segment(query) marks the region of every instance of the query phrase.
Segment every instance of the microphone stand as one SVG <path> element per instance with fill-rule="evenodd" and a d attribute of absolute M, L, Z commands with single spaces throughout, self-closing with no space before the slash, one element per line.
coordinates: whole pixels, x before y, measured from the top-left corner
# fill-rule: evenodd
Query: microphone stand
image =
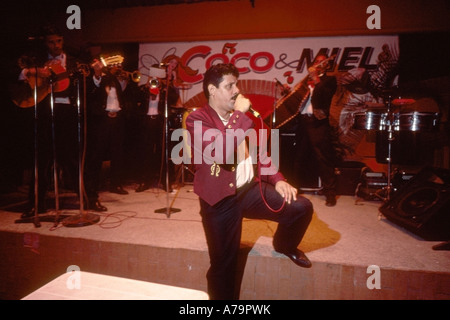
<path fill-rule="evenodd" d="M 56 145 L 56 139 L 55 122 L 54 99 L 54 81 L 53 74 L 50 78 L 50 101 L 51 113 L 52 135 L 52 140 L 53 162 L 53 171 L 54 183 L 55 205 L 56 217 L 60 216 L 59 215 L 59 194 L 58 171 L 57 154 Z"/>
<path fill-rule="evenodd" d="M 270 129 L 273 129 L 276 122 L 276 114 L 277 96 L 277 81 L 279 81 L 275 78 L 274 80 L 275 84 L 273 87 L 273 93 L 274 97 L 273 108 L 272 119 L 270 123 Z"/>
<path fill-rule="evenodd" d="M 86 79 L 87 73 L 81 72 L 83 75 L 83 112 L 85 116 L 84 119 L 84 126 L 82 126 L 82 117 L 80 95 L 80 83 L 79 79 L 76 79 L 77 89 L 77 100 L 78 122 L 78 146 L 79 180 L 79 195 L 80 213 L 76 215 L 65 218 L 61 223 L 66 227 L 80 227 L 85 226 L 92 225 L 100 221 L 100 216 L 96 214 L 87 211 L 84 206 L 84 191 L 83 164 L 84 146 L 83 141 L 82 128 L 86 128 Z"/>
<path fill-rule="evenodd" d="M 39 199 L 38 194 L 39 190 L 39 164 L 38 157 L 39 153 L 38 124 L 39 115 L 38 117 L 38 93 L 37 89 L 38 83 L 38 67 L 34 65 L 35 71 L 35 85 L 33 94 L 34 102 L 34 210 L 33 223 L 36 228 L 41 227 L 39 215 Z M 31 218 L 24 218 L 16 220 L 15 223 L 29 223 Z"/>
<path fill-rule="evenodd" d="M 165 166 L 166 170 L 165 174 L 166 186 L 166 208 L 161 208 L 154 211 L 156 213 L 166 213 L 167 218 L 170 218 L 171 213 L 179 212 L 182 210 L 177 208 L 172 208 L 170 204 L 169 193 L 170 189 L 169 174 L 169 155 L 168 148 L 169 144 L 168 140 L 169 136 L 168 119 L 168 99 L 171 76 L 167 71 L 167 65 L 166 67 L 166 91 L 164 105 L 164 138 Z"/>
<path fill-rule="evenodd" d="M 39 177 L 38 172 L 38 94 L 37 90 L 38 78 L 38 68 L 39 67 L 35 66 L 35 76 L 34 101 L 35 102 L 34 109 L 34 150 L 34 173 L 35 177 L 34 182 L 34 196 L 35 194 L 34 205 L 35 210 L 34 215 L 34 224 L 36 228 L 41 226 L 38 215 L 39 200 L 38 199 L 38 181 Z"/>

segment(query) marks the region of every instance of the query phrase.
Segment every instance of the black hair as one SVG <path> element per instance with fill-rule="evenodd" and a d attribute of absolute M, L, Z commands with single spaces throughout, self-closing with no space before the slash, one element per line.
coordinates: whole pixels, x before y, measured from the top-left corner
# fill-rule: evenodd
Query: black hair
<path fill-rule="evenodd" d="M 49 24 L 47 25 L 46 25 L 41 28 L 41 32 L 40 32 L 43 37 L 52 35 L 63 36 L 62 32 L 54 25 L 50 24 Z"/>
<path fill-rule="evenodd" d="M 209 99 L 209 93 L 208 88 L 209 84 L 213 84 L 215 87 L 219 87 L 219 84 L 223 81 L 223 77 L 230 74 L 238 78 L 239 76 L 239 72 L 237 68 L 233 64 L 229 63 L 220 63 L 210 67 L 204 74 L 203 85 L 203 91 L 207 99 Z"/>

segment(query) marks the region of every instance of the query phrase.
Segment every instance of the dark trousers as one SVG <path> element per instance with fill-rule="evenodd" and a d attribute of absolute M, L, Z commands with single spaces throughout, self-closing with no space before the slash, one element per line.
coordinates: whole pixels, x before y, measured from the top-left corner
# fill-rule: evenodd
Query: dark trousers
<path fill-rule="evenodd" d="M 87 146 L 87 157 L 85 172 L 85 184 L 88 201 L 95 202 L 98 198 L 98 194 L 101 184 L 100 180 L 101 176 L 102 163 L 106 160 L 110 159 L 110 183 L 111 187 L 119 186 L 123 183 L 124 175 L 124 126 L 125 120 L 120 110 L 115 117 L 109 117 L 106 112 L 101 116 L 94 118 L 88 123 Z"/>
<path fill-rule="evenodd" d="M 328 118 L 321 120 L 316 119 L 314 116 L 302 115 L 300 118 L 298 128 L 296 134 L 296 153 L 294 165 L 294 176 L 299 177 L 301 171 L 308 167 L 305 161 L 314 161 L 323 186 L 323 193 L 326 195 L 336 195 L 337 178 L 335 174 L 335 169 L 337 162 L 336 152 L 332 143 L 331 131 Z"/>
<path fill-rule="evenodd" d="M 240 288 L 236 286 L 238 272 L 237 268 L 243 218 L 263 219 L 279 222 L 273 240 L 274 249 L 278 251 L 289 251 L 297 248 L 303 237 L 312 218 L 313 208 L 311 202 L 306 198 L 299 196 L 296 201 L 286 205 L 281 212 L 275 213 L 268 208 L 263 201 L 258 183 L 253 182 L 238 190 L 236 195 L 227 197 L 212 207 L 200 198 L 201 214 L 210 256 L 210 267 L 207 273 L 209 299 L 222 300 L 238 299 Z M 268 204 L 275 210 L 281 207 L 283 200 L 273 186 L 263 182 L 263 194 Z"/>
<path fill-rule="evenodd" d="M 140 125 L 140 140 L 139 157 L 138 161 L 140 168 L 141 175 L 138 182 L 142 183 L 151 184 L 152 180 L 159 176 L 161 169 L 161 163 L 163 147 L 164 120 L 162 115 L 152 116 L 145 115 L 141 120 Z"/>
<path fill-rule="evenodd" d="M 78 138 L 78 122 L 77 110 L 75 106 L 67 104 L 54 104 L 54 113 L 52 118 L 49 99 L 46 99 L 38 105 L 37 142 L 36 148 L 38 161 L 38 204 L 40 208 L 45 209 L 45 197 L 53 177 L 54 163 L 56 163 L 59 177 L 59 170 L 62 174 L 62 183 L 59 187 L 65 187 L 78 193 L 78 157 L 79 153 Z M 29 198 L 30 205 L 33 206 L 35 197 L 35 173 L 30 181 Z"/>

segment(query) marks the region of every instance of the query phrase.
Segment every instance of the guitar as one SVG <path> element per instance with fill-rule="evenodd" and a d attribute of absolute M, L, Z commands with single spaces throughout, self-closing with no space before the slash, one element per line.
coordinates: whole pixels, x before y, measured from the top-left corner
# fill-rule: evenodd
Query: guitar
<path fill-rule="evenodd" d="M 36 102 L 39 103 L 50 93 L 51 89 L 50 84 L 53 83 L 53 92 L 60 92 L 64 91 L 69 87 L 70 83 L 69 75 L 65 68 L 58 62 L 52 62 L 46 64 L 44 68 L 37 69 L 39 70 L 34 69 L 34 73 L 38 72 L 37 75 L 30 75 L 26 80 L 19 83 L 11 89 L 12 101 L 18 106 L 22 108 L 26 108 L 34 106 Z M 37 101 L 35 101 L 35 89 L 37 92 Z"/>
<path fill-rule="evenodd" d="M 69 73 L 66 70 L 59 62 L 50 62 L 45 65 L 44 68 L 41 68 L 41 72 L 38 71 L 38 76 L 32 75 L 28 77 L 26 81 L 21 81 L 10 88 L 12 100 L 16 106 L 23 108 L 29 108 L 42 101 L 51 91 L 50 83 L 53 83 L 53 92 L 63 92 L 69 87 L 70 83 Z M 105 58 L 101 57 L 100 59 L 103 67 L 114 67 L 122 64 L 124 58 L 119 55 L 109 57 Z M 19 64 L 22 68 L 26 68 L 25 57 L 23 60 L 19 59 Z M 37 101 L 35 101 L 35 88 L 37 92 Z M 49 72 L 43 71 L 45 69 Z"/>
<path fill-rule="evenodd" d="M 124 60 L 124 57 L 120 55 L 113 55 L 115 56 L 105 57 L 101 56 L 100 59 L 101 62 L 104 67 L 114 67 L 121 66 Z"/>
<path fill-rule="evenodd" d="M 328 62 L 336 57 L 336 55 L 333 55 L 328 58 L 322 61 L 314 66 L 308 70 L 308 74 L 293 88 L 289 94 L 280 99 L 277 103 L 275 107 L 276 111 L 276 120 L 273 126 L 274 128 L 278 129 L 286 124 L 297 116 L 302 110 L 305 106 L 305 102 L 309 95 L 310 91 L 308 87 L 308 82 L 312 76 Z M 271 116 L 264 119 L 268 126 L 273 115 L 273 113 L 269 115 Z"/>
<path fill-rule="evenodd" d="M 114 75 L 118 71 L 121 66 L 124 59 L 123 56 L 119 55 L 115 55 L 115 56 L 106 57 L 100 56 L 99 60 L 95 59 L 91 66 L 94 70 L 100 70 L 105 73 L 109 73 Z"/>

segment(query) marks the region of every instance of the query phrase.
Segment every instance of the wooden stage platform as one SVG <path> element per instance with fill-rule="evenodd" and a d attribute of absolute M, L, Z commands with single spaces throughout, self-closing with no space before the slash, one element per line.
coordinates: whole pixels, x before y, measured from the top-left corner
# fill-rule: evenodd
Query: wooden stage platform
<path fill-rule="evenodd" d="M 41 225 L 38 229 L 33 223 L 17 223 L 24 205 L 26 191 L 22 190 L 1 196 L 0 219 L 0 298 L 14 300 L 22 299 L 66 272 L 70 266 L 77 266 L 80 271 L 202 291 L 206 291 L 206 272 L 209 266 L 207 247 L 200 219 L 198 198 L 192 191 L 192 186 L 185 185 L 169 196 L 170 207 L 180 209 L 174 213 L 154 213 L 157 209 L 166 208 L 167 195 L 162 189 L 150 189 L 141 193 L 134 192 L 135 184 L 126 185 L 129 195 L 117 195 L 105 191 L 99 195 L 108 212 L 97 214 L 98 223 L 80 227 L 68 227 L 61 223 L 54 224 L 54 211 L 40 217 Z M 313 220 L 300 247 L 314 264 L 310 269 L 299 268 L 286 257 L 273 251 L 271 241 L 276 225 L 268 221 L 245 220 L 240 261 L 240 300 L 395 300 L 402 299 L 450 300 L 450 251 L 434 249 L 442 242 L 425 240 L 380 216 L 381 201 L 363 201 L 352 196 L 339 196 L 336 207 L 326 207 L 322 196 L 314 194 L 303 194 L 313 202 L 315 210 Z M 75 194 L 63 191 L 60 195 L 60 218 L 81 214 Z"/>

